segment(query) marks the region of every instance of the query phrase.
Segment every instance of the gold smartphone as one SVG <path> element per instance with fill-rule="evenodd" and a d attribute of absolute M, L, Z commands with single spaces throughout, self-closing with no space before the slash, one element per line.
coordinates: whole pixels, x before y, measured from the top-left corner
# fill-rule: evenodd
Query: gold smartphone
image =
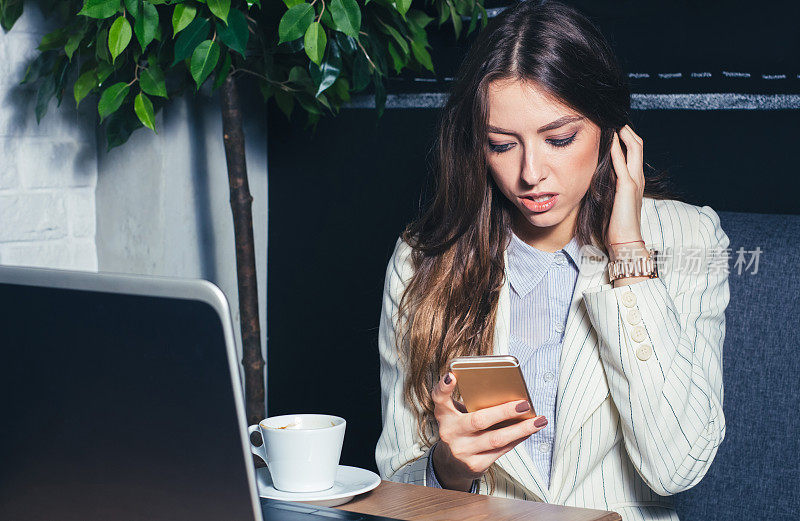
<path fill-rule="evenodd" d="M 531 409 L 516 419 L 506 420 L 494 425 L 491 429 L 501 428 L 536 416 L 520 366 L 517 358 L 511 355 L 486 355 L 484 356 L 463 356 L 454 358 L 450 363 L 450 370 L 456 377 L 458 390 L 468 412 L 474 412 L 478 410 L 512 401 L 527 400 L 531 405 Z"/>

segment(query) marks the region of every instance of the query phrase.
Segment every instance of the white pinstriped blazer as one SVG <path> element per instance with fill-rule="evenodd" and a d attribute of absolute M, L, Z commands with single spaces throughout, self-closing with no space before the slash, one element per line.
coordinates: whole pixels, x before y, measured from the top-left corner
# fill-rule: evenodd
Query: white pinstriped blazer
<path fill-rule="evenodd" d="M 605 269 L 580 270 L 569 310 L 560 360 L 555 419 L 556 430 L 549 487 L 542 481 L 522 443 L 494 462 L 497 479 L 494 495 L 566 505 L 618 511 L 625 520 L 678 520 L 669 496 L 694 486 L 706 473 L 724 437 L 722 354 L 729 290 L 727 269 L 716 269 L 705 262 L 678 267 L 678 252 L 695 258 L 728 249 L 729 241 L 714 210 L 673 200 L 656 200 L 644 197 L 641 216 L 642 234 L 647 246 L 675 256 L 673 266 L 666 265 L 659 277 L 612 289 Z M 425 485 L 428 452 L 417 435 L 412 412 L 403 398 L 404 367 L 398 359 L 394 340 L 397 306 L 403 290 L 413 272 L 409 256 L 411 247 L 398 238 L 386 271 L 378 340 L 383 428 L 376 449 L 376 460 L 382 479 Z M 501 292 L 494 336 L 494 354 L 508 354 L 510 314 L 507 257 L 506 276 Z M 479 493 L 489 494 L 486 475 L 480 481 Z"/>

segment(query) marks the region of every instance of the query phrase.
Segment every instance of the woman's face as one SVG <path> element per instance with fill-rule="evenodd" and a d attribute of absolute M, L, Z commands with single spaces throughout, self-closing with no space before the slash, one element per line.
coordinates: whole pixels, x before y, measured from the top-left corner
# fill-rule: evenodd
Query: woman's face
<path fill-rule="evenodd" d="M 524 241 L 546 251 L 556 251 L 565 245 L 574 234 L 580 202 L 587 191 L 598 163 L 600 127 L 550 96 L 533 83 L 516 80 L 491 82 L 488 89 L 489 107 L 489 129 L 486 155 L 491 173 L 500 189 L 518 210 L 514 218 L 514 231 Z M 537 202 L 530 198 L 534 195 L 548 194 L 544 202 Z"/>

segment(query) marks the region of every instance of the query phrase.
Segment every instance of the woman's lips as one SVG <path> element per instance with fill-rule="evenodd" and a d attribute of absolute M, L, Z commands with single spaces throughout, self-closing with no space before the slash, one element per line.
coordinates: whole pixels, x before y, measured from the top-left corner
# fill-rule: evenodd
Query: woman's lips
<path fill-rule="evenodd" d="M 533 212 L 539 213 L 544 212 L 552 208 L 555 204 L 559 194 L 555 194 L 548 199 L 541 202 L 534 201 L 534 200 L 529 198 L 521 197 L 520 198 L 523 204 L 528 209 Z"/>

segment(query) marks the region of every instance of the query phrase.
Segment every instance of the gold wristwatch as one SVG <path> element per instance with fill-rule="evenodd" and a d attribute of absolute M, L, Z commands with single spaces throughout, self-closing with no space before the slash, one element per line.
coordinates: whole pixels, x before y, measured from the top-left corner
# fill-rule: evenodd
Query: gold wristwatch
<path fill-rule="evenodd" d="M 609 282 L 619 279 L 634 277 L 643 277 L 654 278 L 658 277 L 658 272 L 656 258 L 658 251 L 654 249 L 649 249 L 649 258 L 639 257 L 632 259 L 618 259 L 609 263 L 607 269 L 609 276 Z"/>

